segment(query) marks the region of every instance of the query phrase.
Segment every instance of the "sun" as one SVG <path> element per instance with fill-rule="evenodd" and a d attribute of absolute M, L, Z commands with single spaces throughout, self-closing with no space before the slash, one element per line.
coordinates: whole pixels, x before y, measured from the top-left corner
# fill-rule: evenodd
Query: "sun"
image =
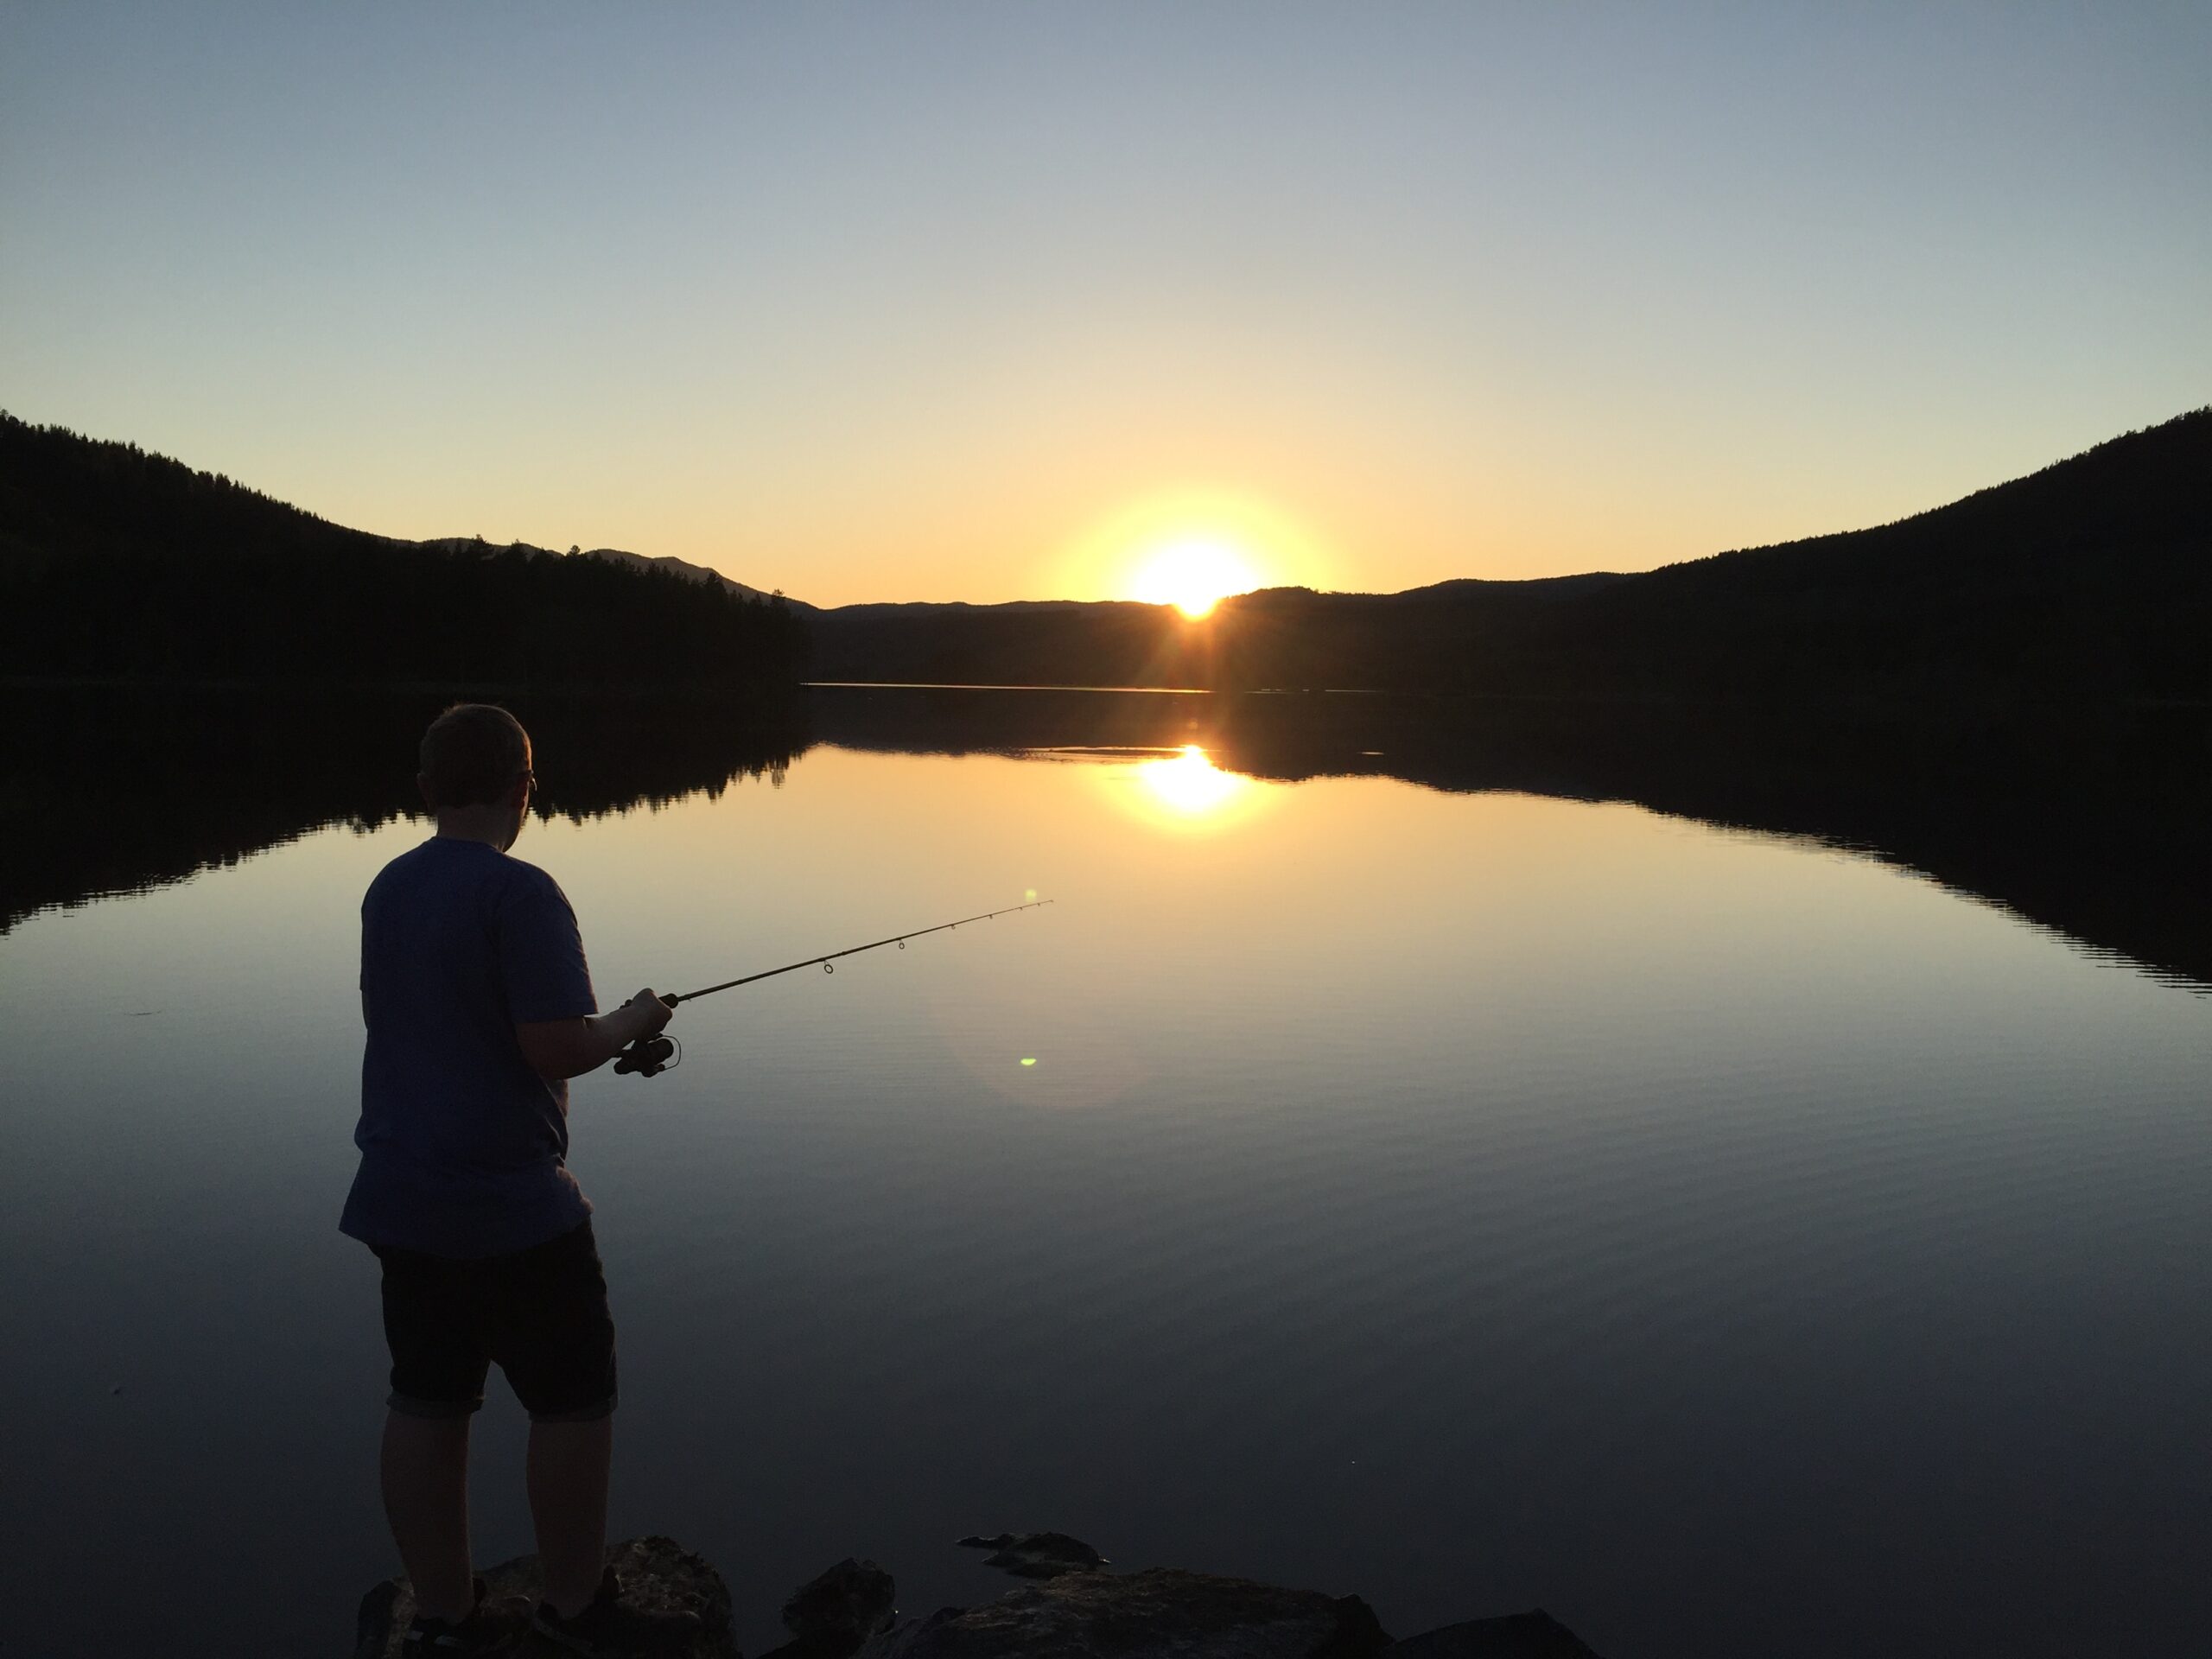
<path fill-rule="evenodd" d="M 1241 488 L 1194 486 L 1160 489 L 1103 514 L 1074 531 L 1057 553 L 1051 586 L 1074 597 L 1139 601 L 1176 607 L 1192 620 L 1205 618 L 1224 597 L 1261 588 L 1301 587 L 1321 589 L 1335 586 L 1339 560 L 1306 524 L 1274 502 Z"/>
<path fill-rule="evenodd" d="M 1262 586 L 1262 580 L 1248 555 L 1232 543 L 1213 537 L 1187 537 L 1163 542 L 1142 556 L 1128 585 L 1129 596 L 1147 603 L 1172 604 L 1193 620 L 1205 617 L 1221 598 Z"/>

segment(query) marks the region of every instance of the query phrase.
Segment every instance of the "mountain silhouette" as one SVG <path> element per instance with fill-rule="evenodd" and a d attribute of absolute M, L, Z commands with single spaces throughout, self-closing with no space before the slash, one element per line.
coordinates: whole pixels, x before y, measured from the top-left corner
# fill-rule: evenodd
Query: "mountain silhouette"
<path fill-rule="evenodd" d="M 1920 707 L 2062 701 L 2147 704 L 2212 702 L 2212 408 L 2120 437 L 2035 474 L 1891 524 L 1714 556 L 1651 570 L 1508 582 L 1460 579 L 1386 595 L 1270 589 L 1228 599 L 1198 622 L 1171 607 L 1123 601 L 855 605 L 818 611 L 679 560 L 601 548 L 588 554 L 460 538 L 412 543 L 342 527 L 231 481 L 137 448 L 0 416 L 0 641 L 13 677 L 750 689 L 814 680 L 1281 690 L 1349 690 L 1614 702 L 1867 702 Z"/>
<path fill-rule="evenodd" d="M 2146 702 L 2212 700 L 2212 408 L 2117 438 L 2036 474 L 1888 525 L 1713 556 L 1640 574 L 1599 573 L 1527 582 L 1454 581 L 1387 595 L 1271 589 L 1225 600 L 1203 621 L 1188 621 L 1172 607 L 1122 604 L 844 607 L 812 614 L 814 677 L 824 680 L 1300 690 L 1337 689 L 1605 701 L 1869 701 L 1896 703 L 2059 699 Z"/>
<path fill-rule="evenodd" d="M 715 570 L 672 556 L 652 556 L 611 548 L 581 549 L 574 546 L 567 553 L 521 543 L 510 543 L 507 550 L 518 550 L 530 557 L 576 557 L 608 561 L 641 570 L 677 575 L 696 583 L 708 583 L 741 598 L 761 602 L 784 597 L 737 582 Z M 480 537 L 442 537 L 410 543 L 395 539 L 394 545 L 422 547 L 450 553 L 468 553 L 479 546 Z M 796 609 L 810 610 L 814 607 L 787 601 Z"/>
<path fill-rule="evenodd" d="M 99 442 L 0 415 L 0 646 L 10 677 L 21 678 L 520 686 L 591 685 L 752 691 L 796 682 L 806 643 L 791 607 L 709 572 L 614 552 L 575 557 L 516 543 L 497 548 L 477 539 L 416 544 L 342 527 L 231 480 L 123 443 Z"/>

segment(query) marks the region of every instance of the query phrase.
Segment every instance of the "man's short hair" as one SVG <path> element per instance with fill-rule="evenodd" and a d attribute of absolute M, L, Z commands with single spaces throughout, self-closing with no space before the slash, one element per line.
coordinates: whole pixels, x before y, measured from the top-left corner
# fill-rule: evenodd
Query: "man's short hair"
<path fill-rule="evenodd" d="M 429 804 L 436 809 L 496 803 L 531 766 L 529 735 L 512 714 L 495 704 L 458 703 L 448 708 L 429 727 L 420 745 L 420 767 Z"/>

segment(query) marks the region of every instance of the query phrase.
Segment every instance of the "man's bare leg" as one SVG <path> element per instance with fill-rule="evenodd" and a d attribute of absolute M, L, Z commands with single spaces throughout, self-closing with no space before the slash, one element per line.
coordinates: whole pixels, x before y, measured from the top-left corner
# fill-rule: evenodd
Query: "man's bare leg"
<path fill-rule="evenodd" d="M 592 1421 L 533 1422 L 530 1433 L 527 1459 L 527 1484 L 548 1600 L 563 1618 L 574 1618 L 593 1601 L 600 1585 L 604 1560 L 613 1422 L 612 1414 Z"/>
<path fill-rule="evenodd" d="M 469 1417 L 425 1418 L 389 1412 L 381 1448 L 381 1484 L 387 1516 L 404 1564 L 413 1586 L 418 1615 L 456 1622 L 467 1617 L 474 1605 L 473 1567 L 468 1532 L 467 1472 Z"/>

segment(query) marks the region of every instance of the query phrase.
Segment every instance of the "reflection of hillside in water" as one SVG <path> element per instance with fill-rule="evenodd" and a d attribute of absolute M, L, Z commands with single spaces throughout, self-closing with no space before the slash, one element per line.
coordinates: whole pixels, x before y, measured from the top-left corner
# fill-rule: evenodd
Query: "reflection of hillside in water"
<path fill-rule="evenodd" d="M 2081 942 L 2198 987 L 2212 987 L 2212 886 L 2202 878 L 2212 845 L 2212 716 L 2201 710 L 1965 717 L 1916 721 L 1826 715 L 1819 720 L 1552 705 L 1440 705 L 1376 697 L 817 690 L 803 709 L 771 710 L 705 702 L 515 700 L 538 743 L 543 811 L 577 819 L 721 789 L 740 778 L 776 778 L 812 740 L 864 749 L 944 753 L 1202 747 L 1219 766 L 1266 779 L 1376 774 L 1452 791 L 1500 790 L 1631 803 L 1715 824 L 1816 838 L 1904 865 Z M 172 882 L 335 823 L 369 828 L 414 810 L 412 753 L 422 728 L 446 699 L 436 693 L 331 698 L 45 692 L 9 700 L 0 774 L 0 931 L 41 909 Z"/>
<path fill-rule="evenodd" d="M 1815 838 L 1907 867 L 2081 942 L 2199 988 L 2212 987 L 2212 885 L 2202 879 L 2212 843 L 2212 719 L 2206 710 L 1961 712 L 1920 720 L 1830 711 L 1821 715 L 1496 703 L 1452 706 L 1368 696 L 1221 697 L 1068 693 L 898 693 L 848 690 L 815 694 L 811 726 L 817 739 L 860 748 L 1008 753 L 1088 743 L 1102 747 L 1204 747 L 1219 766 L 1288 781 L 1327 775 L 1383 775 L 1448 791 L 1503 791 L 1625 802 L 1723 826 Z"/>
<path fill-rule="evenodd" d="M 436 692 L 328 696 L 172 691 L 156 695 L 120 690 L 20 693 L 0 706 L 9 738 L 0 758 L 0 829 L 9 852 L 0 868 L 0 932 L 42 909 L 162 886 L 337 823 L 368 829 L 420 809 L 413 782 L 415 747 L 426 723 L 451 697 Z M 714 702 L 599 699 L 507 698 L 531 731 L 539 753 L 540 814 L 579 819 L 721 789 L 741 777 L 778 779 L 804 742 L 798 715 Z"/>

